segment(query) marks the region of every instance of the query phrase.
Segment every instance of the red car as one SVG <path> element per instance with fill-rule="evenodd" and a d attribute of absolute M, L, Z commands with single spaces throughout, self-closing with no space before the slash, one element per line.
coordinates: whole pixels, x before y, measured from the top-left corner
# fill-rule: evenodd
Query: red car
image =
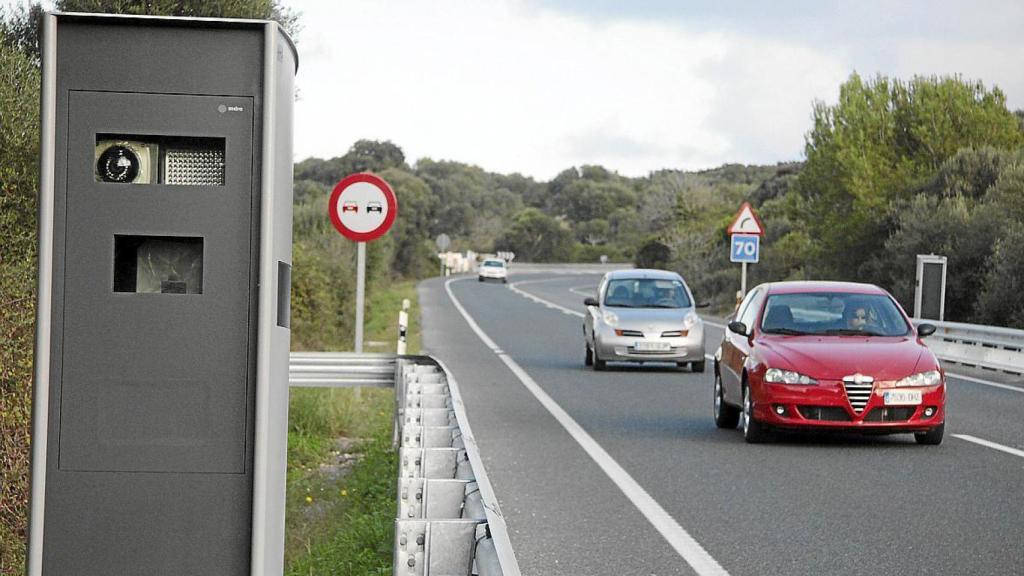
<path fill-rule="evenodd" d="M 718 428 L 734 428 L 741 422 L 746 442 L 767 441 L 772 430 L 839 430 L 881 434 L 912 433 L 919 444 L 941 444 L 945 415 L 945 373 L 936 358 L 920 339 L 935 332 L 935 325 L 921 324 L 916 328 L 893 297 L 879 287 L 865 284 L 832 282 L 784 282 L 759 285 L 747 294 L 736 313 L 715 356 L 714 418 Z"/>

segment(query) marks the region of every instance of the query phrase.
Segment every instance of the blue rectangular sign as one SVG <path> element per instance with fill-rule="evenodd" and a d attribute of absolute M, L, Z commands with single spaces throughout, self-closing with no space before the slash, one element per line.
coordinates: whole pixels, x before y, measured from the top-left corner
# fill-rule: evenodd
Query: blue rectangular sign
<path fill-rule="evenodd" d="M 759 244 L 760 236 L 751 234 L 737 234 L 731 236 L 730 262 L 740 262 L 757 263 L 759 260 Z"/>

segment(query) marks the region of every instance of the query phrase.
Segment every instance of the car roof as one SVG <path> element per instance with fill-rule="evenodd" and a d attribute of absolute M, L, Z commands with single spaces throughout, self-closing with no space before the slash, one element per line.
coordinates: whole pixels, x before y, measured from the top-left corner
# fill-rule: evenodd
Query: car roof
<path fill-rule="evenodd" d="M 608 279 L 682 279 L 678 273 L 672 271 L 653 269 L 625 269 L 618 270 L 608 273 Z"/>
<path fill-rule="evenodd" d="M 788 281 L 765 284 L 768 294 L 816 293 L 829 293 L 834 292 L 843 293 L 888 295 L 886 291 L 876 285 L 864 283 L 831 281 Z"/>

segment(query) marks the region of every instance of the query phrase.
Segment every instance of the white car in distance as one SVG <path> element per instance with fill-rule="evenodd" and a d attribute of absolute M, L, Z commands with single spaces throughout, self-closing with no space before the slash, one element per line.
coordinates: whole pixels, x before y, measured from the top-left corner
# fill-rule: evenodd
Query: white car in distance
<path fill-rule="evenodd" d="M 483 282 L 487 280 L 499 280 L 503 283 L 507 283 L 507 266 L 504 260 L 497 258 L 488 258 L 482 262 L 478 270 L 478 281 Z"/>

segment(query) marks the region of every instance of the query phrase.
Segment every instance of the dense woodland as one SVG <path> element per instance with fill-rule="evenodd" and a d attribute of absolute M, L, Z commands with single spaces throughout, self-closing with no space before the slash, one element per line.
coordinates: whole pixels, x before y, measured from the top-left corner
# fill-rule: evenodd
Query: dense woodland
<path fill-rule="evenodd" d="M 727 226 L 743 200 L 753 203 L 766 226 L 761 262 L 750 267 L 751 282 L 797 279 L 851 280 L 876 283 L 892 291 L 905 307 L 912 308 L 916 254 L 936 254 L 948 256 L 947 320 L 1024 327 L 1024 296 L 1017 286 L 1024 274 L 1024 259 L 1017 249 L 1024 237 L 1024 113 L 1009 111 L 1000 90 L 954 77 L 877 78 L 866 80 L 854 74 L 842 85 L 838 104 L 814 103 L 803 161 L 766 166 L 727 165 L 695 173 L 666 169 L 630 179 L 600 166 L 570 167 L 546 183 L 518 175 L 498 175 L 464 163 L 423 159 L 408 164 L 400 148 L 391 142 L 358 141 L 345 156 L 325 160 L 310 157 L 295 166 L 296 244 L 324 242 L 326 199 L 331 187 L 346 174 L 364 169 L 378 172 L 394 185 L 401 207 L 393 235 L 374 247 L 382 273 L 416 278 L 435 271 L 432 238 L 443 232 L 453 238 L 452 250 L 512 251 L 520 262 L 595 262 L 605 254 L 611 261 L 678 270 L 702 298 L 726 305 L 739 287 L 739 267 L 728 262 Z M 348 263 L 338 271 L 348 276 Z"/>
<path fill-rule="evenodd" d="M 346 174 L 367 170 L 380 174 L 395 188 L 401 208 L 393 232 L 369 246 L 370 291 L 396 278 L 420 278 L 436 273 L 433 237 L 443 232 L 453 238 L 452 250 L 515 251 L 519 262 L 595 262 L 604 254 L 614 261 L 681 271 L 700 298 L 727 305 L 739 287 L 739 267 L 728 262 L 727 224 L 744 199 L 756 206 L 767 229 L 760 263 L 750 268 L 752 282 L 789 279 L 841 279 L 874 282 L 892 291 L 905 306 L 912 304 L 915 254 L 932 253 L 949 256 L 947 319 L 1024 328 L 1024 126 L 1024 113 L 1009 110 L 1001 90 L 959 77 L 867 78 L 854 74 L 841 86 L 838 103 L 808 103 L 810 123 L 803 159 L 770 166 L 727 165 L 695 173 L 666 168 L 632 179 L 600 166 L 569 167 L 547 183 L 517 174 L 501 175 L 455 161 L 409 158 L 392 142 L 357 141 L 344 156 L 329 159 L 309 158 L 295 165 L 293 340 L 296 348 L 321 348 L 351 341 L 355 248 L 331 229 L 325 204 L 331 187 Z M 41 9 L 34 4 L 0 16 L 0 350 L 0 574 L 20 573 L 26 514 L 32 349 L 34 322 L 39 79 L 35 21 Z M 294 31 L 297 18 L 275 0 L 244 0 L 230 2 L 56 1 L 59 10 L 276 18 Z"/>

